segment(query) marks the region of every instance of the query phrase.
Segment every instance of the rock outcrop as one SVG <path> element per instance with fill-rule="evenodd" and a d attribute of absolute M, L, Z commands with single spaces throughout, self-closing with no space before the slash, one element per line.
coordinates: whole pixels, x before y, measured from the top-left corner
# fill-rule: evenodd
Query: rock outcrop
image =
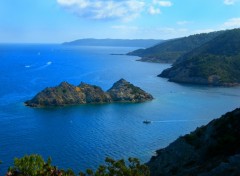
<path fill-rule="evenodd" d="M 149 94 L 144 91 L 138 87 L 137 87 L 123 79 L 121 79 L 115 83 L 114 84 L 107 92 L 110 96 L 113 102 L 144 102 L 144 101 L 153 99 L 152 95 Z"/>
<path fill-rule="evenodd" d="M 45 89 L 39 93 L 32 99 L 25 102 L 26 105 L 32 107 L 37 107 L 60 106 L 70 105 L 87 104 L 97 104 L 117 102 L 129 102 L 136 103 L 141 102 L 148 101 L 153 99 L 152 95 L 147 93 L 138 87 L 137 87 L 123 79 L 118 80 L 112 87 L 112 88 L 105 92 L 99 87 L 94 85 L 90 85 L 82 82 L 79 86 L 75 86 L 70 84 L 66 82 L 62 82 L 59 86 L 54 87 Z"/>
<path fill-rule="evenodd" d="M 149 166 L 152 176 L 167 176 L 171 175 L 180 176 L 224 176 L 226 175 L 231 176 L 235 176 L 240 175 L 240 129 L 240 108 L 239 108 L 231 112 L 227 113 L 220 118 L 212 121 L 207 125 L 196 129 L 195 131 L 189 134 L 179 138 L 174 142 L 167 147 L 163 149 L 157 150 L 157 156 L 152 157 L 150 161 L 146 164 Z"/>

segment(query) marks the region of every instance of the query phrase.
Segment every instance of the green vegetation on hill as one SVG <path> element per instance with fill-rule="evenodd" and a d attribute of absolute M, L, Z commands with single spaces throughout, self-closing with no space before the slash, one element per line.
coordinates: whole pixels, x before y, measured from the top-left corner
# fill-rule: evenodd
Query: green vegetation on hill
<path fill-rule="evenodd" d="M 224 31 L 220 31 L 218 32 L 214 32 L 203 34 L 198 34 L 176 39 L 169 40 L 167 41 L 154 46 L 146 49 L 141 49 L 128 53 L 128 55 L 140 56 L 141 57 L 140 61 L 152 62 L 156 62 L 171 63 L 175 62 L 178 58 L 196 48 L 213 39 L 223 32 Z"/>
<path fill-rule="evenodd" d="M 57 167 L 52 165 L 51 163 L 51 159 L 49 158 L 46 163 L 43 158 L 39 155 L 28 155 L 19 159 L 17 157 L 14 161 L 14 166 L 10 167 L 7 172 L 6 176 L 75 176 L 76 174 L 70 169 L 66 170 L 57 168 Z M 100 165 L 96 171 L 89 169 L 86 170 L 86 173 L 82 172 L 81 172 L 77 175 L 82 176 L 149 176 L 150 174 L 149 170 L 147 166 L 141 164 L 138 159 L 134 158 L 129 158 L 128 161 L 128 166 L 124 160 L 118 160 L 116 161 L 110 158 L 106 158 L 105 163 L 106 161 L 106 165 Z"/>
<path fill-rule="evenodd" d="M 169 78 L 170 81 L 185 83 L 204 84 L 220 86 L 232 86 L 240 84 L 240 29 L 234 29 L 226 31 L 214 39 L 206 43 L 199 48 L 195 49 L 179 58 L 173 65 L 172 68 L 167 69 L 162 72 L 159 76 Z"/>
<path fill-rule="evenodd" d="M 235 176 L 240 175 L 240 169 L 239 171 L 240 161 L 240 107 L 231 112 L 227 113 L 218 119 L 211 121 L 208 125 L 198 128 L 193 132 L 184 136 L 179 138 L 167 147 L 163 149 L 157 150 L 157 156 L 154 156 L 147 165 L 149 166 L 151 172 L 151 176 L 170 176 L 168 175 L 182 176 L 199 175 L 204 176 L 224 176 L 226 175 L 231 176 Z"/>

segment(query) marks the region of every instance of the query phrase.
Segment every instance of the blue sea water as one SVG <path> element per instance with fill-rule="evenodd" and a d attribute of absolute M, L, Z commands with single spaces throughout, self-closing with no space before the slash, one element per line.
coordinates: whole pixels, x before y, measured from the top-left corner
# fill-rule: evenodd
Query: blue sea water
<path fill-rule="evenodd" d="M 9 166 L 12 165 L 14 157 L 21 157 L 27 154 L 37 153 L 47 158 L 51 156 L 54 164 L 62 168 L 72 168 L 76 171 L 84 170 L 88 168 L 95 168 L 104 162 L 105 157 L 109 156 L 116 159 L 132 157 L 137 157 L 143 162 L 147 162 L 157 149 L 164 147 L 181 135 L 185 134 L 221 115 L 240 106 L 240 87 L 225 88 L 176 84 L 156 76 L 164 69 L 171 66 L 167 64 L 159 64 L 136 62 L 137 57 L 118 55 L 111 55 L 111 53 L 125 53 L 137 48 L 111 47 L 76 47 L 57 45 L 0 45 L 0 160 L 4 162 L 0 166 L 0 175 L 4 174 Z M 123 78 L 142 88 L 153 95 L 155 99 L 153 101 L 139 104 L 120 104 L 86 105 L 44 109 L 34 109 L 24 106 L 24 102 L 46 87 L 55 86 L 64 81 L 77 85 L 82 81 L 88 83 L 98 85 L 107 90 L 116 81 Z M 142 124 L 143 120 L 152 120 L 150 125 Z"/>

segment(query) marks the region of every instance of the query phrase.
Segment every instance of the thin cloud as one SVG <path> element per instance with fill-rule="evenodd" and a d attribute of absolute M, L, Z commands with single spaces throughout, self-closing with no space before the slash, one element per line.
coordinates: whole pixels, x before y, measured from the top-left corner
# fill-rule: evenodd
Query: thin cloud
<path fill-rule="evenodd" d="M 156 4 L 163 7 L 171 7 L 173 5 L 171 1 L 165 1 L 157 0 L 153 0 L 153 4 Z"/>
<path fill-rule="evenodd" d="M 184 25 L 191 24 L 193 22 L 189 21 L 178 21 L 177 24 L 180 25 Z"/>
<path fill-rule="evenodd" d="M 162 11 L 158 8 L 156 8 L 152 6 L 150 6 L 148 12 L 149 14 L 154 15 L 162 13 L 160 12 Z"/>
<path fill-rule="evenodd" d="M 143 11 L 145 4 L 142 0 L 117 0 L 119 1 L 113 0 L 61 0 L 57 0 L 57 3 L 61 6 L 67 9 L 73 13 L 78 15 L 79 16 L 88 18 L 101 20 L 102 19 L 113 19 L 130 20 L 136 18 Z"/>
<path fill-rule="evenodd" d="M 232 18 L 230 19 L 223 24 L 223 28 L 226 29 L 235 28 L 239 28 L 240 26 L 240 18 Z"/>
<path fill-rule="evenodd" d="M 148 9 L 148 13 L 151 15 L 154 15 L 161 14 L 161 10 L 160 7 L 171 7 L 173 5 L 171 1 L 165 1 L 157 0 L 153 0 Z"/>
<path fill-rule="evenodd" d="M 235 4 L 236 0 L 224 0 L 224 4 L 229 5 L 231 5 Z"/>
<path fill-rule="evenodd" d="M 116 26 L 111 26 L 112 29 L 123 30 L 127 30 L 130 31 L 128 30 L 134 31 L 138 30 L 138 27 L 137 26 L 133 26 L 119 25 L 114 25 Z"/>

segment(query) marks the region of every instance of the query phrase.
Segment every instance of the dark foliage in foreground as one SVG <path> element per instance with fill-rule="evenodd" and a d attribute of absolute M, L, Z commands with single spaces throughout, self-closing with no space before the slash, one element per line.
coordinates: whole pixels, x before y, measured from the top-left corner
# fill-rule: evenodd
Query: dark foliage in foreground
<path fill-rule="evenodd" d="M 14 166 L 10 167 L 6 176 L 74 176 L 76 175 L 71 169 L 65 170 L 52 165 L 51 163 L 51 159 L 49 158 L 46 163 L 43 158 L 39 155 L 27 155 L 22 158 L 18 159 L 17 157 L 14 161 Z M 124 160 L 118 160 L 116 161 L 110 158 L 106 158 L 105 163 L 106 161 L 106 165 L 100 165 L 96 171 L 94 172 L 93 170 L 89 169 L 86 170 L 86 173 L 82 172 L 79 173 L 79 176 L 149 176 L 150 174 L 148 167 L 144 165 L 140 164 L 139 160 L 135 158 L 129 158 L 128 161 L 128 166 Z"/>
<path fill-rule="evenodd" d="M 151 161 L 147 164 L 149 167 L 151 172 L 151 176 L 168 176 L 170 175 L 181 176 L 239 176 L 240 174 L 240 113 L 240 107 L 231 112 L 229 112 L 217 119 L 213 120 L 207 125 L 198 128 L 194 131 L 186 135 L 179 138 L 167 147 L 163 149 L 157 150 L 157 156 L 152 157 Z"/>

